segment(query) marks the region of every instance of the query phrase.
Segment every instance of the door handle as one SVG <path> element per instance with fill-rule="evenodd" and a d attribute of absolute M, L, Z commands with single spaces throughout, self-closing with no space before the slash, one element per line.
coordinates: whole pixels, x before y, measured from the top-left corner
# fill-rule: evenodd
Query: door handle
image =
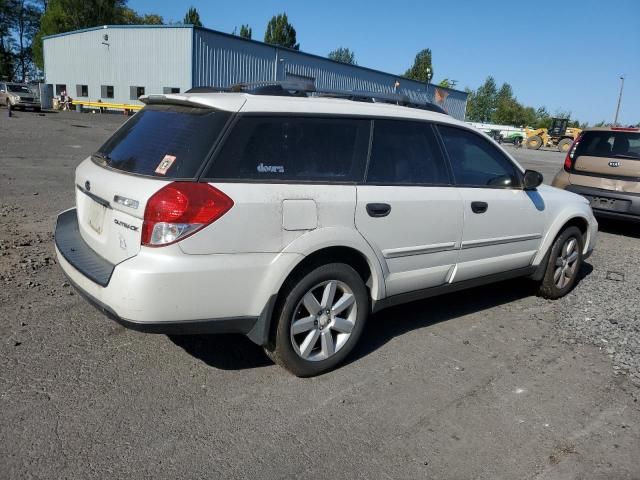
<path fill-rule="evenodd" d="M 382 203 L 368 203 L 366 206 L 367 213 L 372 217 L 384 217 L 390 214 L 391 208 L 390 204 Z"/>
<path fill-rule="evenodd" d="M 488 203 L 486 202 L 479 201 L 475 201 L 471 203 L 471 208 L 473 212 L 478 214 L 485 213 L 488 209 Z"/>

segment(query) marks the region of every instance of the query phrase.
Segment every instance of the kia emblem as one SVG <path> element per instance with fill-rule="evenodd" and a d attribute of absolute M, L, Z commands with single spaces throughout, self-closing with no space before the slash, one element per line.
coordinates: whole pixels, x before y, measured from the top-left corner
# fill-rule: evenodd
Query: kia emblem
<path fill-rule="evenodd" d="M 608 164 L 610 167 L 618 167 L 620 166 L 620 162 L 618 161 L 612 161 L 608 162 Z"/>
<path fill-rule="evenodd" d="M 87 181 L 89 180 L 85 181 L 85 189 L 88 191 L 90 191 L 91 187 L 91 185 L 89 181 Z"/>

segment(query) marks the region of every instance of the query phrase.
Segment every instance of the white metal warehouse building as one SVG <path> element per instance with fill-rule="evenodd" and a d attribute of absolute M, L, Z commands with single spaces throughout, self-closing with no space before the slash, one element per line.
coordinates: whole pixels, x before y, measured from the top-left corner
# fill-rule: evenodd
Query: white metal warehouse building
<path fill-rule="evenodd" d="M 364 67 L 340 63 L 326 58 L 190 25 L 139 26 L 104 26 L 44 37 L 44 54 L 45 82 L 57 96 L 63 91 L 77 100 L 138 104 L 138 97 L 143 94 L 178 93 L 199 86 L 227 87 L 235 83 L 280 80 L 312 80 L 318 89 L 356 90 L 389 93 L 395 92 L 405 94 L 417 101 L 428 101 L 439 104 L 452 116 L 464 120 L 467 96 L 465 92 L 425 84 Z M 396 80 L 401 86 L 395 88 Z"/>

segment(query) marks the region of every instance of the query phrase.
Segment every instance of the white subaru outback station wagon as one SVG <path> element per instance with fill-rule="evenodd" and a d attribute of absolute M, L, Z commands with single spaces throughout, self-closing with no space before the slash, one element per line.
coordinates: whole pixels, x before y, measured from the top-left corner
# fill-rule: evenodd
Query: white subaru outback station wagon
<path fill-rule="evenodd" d="M 428 106 L 405 106 L 375 98 L 300 94 L 277 86 L 234 92 L 202 92 L 142 97 L 146 106 L 119 129 L 97 152 L 78 165 L 75 176 L 76 207 L 59 214 L 55 232 L 56 251 L 61 267 L 76 289 L 107 315 L 133 330 L 168 334 L 241 333 L 263 347 L 273 360 L 300 377 L 324 372 L 341 363 L 357 343 L 369 314 L 389 306 L 512 277 L 529 277 L 539 284 L 539 295 L 553 299 L 565 295 L 574 285 L 582 262 L 594 248 L 598 225 L 585 198 L 541 184 L 541 174 L 523 170 L 510 155 L 484 134 Z"/>

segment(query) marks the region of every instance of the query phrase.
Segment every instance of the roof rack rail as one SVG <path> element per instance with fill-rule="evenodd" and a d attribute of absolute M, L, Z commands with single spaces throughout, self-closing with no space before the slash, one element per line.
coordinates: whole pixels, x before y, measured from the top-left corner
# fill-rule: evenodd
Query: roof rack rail
<path fill-rule="evenodd" d="M 197 86 L 199 87 L 194 87 L 185 91 L 184 93 L 215 93 L 226 92 L 230 92 L 232 91 L 228 88 L 221 87 L 201 86 Z"/>
<path fill-rule="evenodd" d="M 346 99 L 354 101 L 392 104 L 446 114 L 445 110 L 439 106 L 429 102 L 420 102 L 413 100 L 405 94 L 354 90 L 320 89 L 316 88 L 313 81 L 269 81 L 249 82 L 234 84 L 227 88 L 215 87 L 195 87 L 185 92 L 186 93 L 241 92 L 257 95 L 290 96 L 304 97 L 309 96 Z"/>

